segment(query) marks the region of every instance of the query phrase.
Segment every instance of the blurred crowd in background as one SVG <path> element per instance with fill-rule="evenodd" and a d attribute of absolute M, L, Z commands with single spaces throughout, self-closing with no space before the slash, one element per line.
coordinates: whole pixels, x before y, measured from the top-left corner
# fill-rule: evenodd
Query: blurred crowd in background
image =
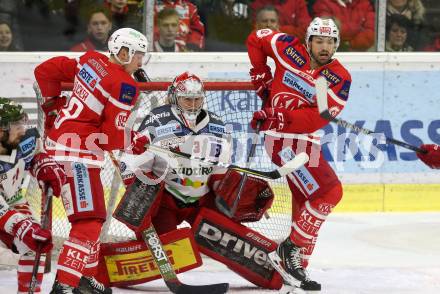
<path fill-rule="evenodd" d="M 316 16 L 333 18 L 339 26 L 341 34 L 341 44 L 338 51 L 351 51 L 356 52 L 379 51 L 376 43 L 378 27 L 378 0 L 156 0 L 152 5 L 154 12 L 148 13 L 147 1 L 121 0 L 0 0 L 0 51 L 80 51 L 95 50 L 106 51 L 107 40 L 113 31 L 122 27 L 131 27 L 148 34 L 146 23 L 152 18 L 153 52 L 189 52 L 193 51 L 224 52 L 246 51 L 245 40 L 249 33 L 255 29 L 269 28 L 304 38 L 305 31 L 312 18 Z M 385 51 L 391 52 L 426 51 L 440 51 L 440 0 L 386 0 L 385 35 Z"/>

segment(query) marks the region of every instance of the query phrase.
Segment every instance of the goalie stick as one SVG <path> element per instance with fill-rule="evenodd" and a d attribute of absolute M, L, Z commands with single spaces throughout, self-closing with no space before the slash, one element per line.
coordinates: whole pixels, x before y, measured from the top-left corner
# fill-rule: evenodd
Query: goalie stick
<path fill-rule="evenodd" d="M 328 87 L 326 79 L 323 77 L 319 77 L 315 82 L 318 110 L 321 117 L 328 121 L 333 122 L 345 128 L 349 128 L 355 131 L 355 132 L 370 135 L 374 133 L 373 131 L 368 129 L 357 126 L 342 119 L 339 119 L 332 116 L 328 108 L 327 97 Z M 420 148 L 398 140 L 384 136 L 387 143 L 392 144 L 403 147 L 416 152 L 423 153 L 427 153 L 427 151 Z"/>
<path fill-rule="evenodd" d="M 41 226 L 43 229 L 47 229 L 49 225 L 49 219 L 50 221 L 49 213 L 51 212 L 52 202 L 53 191 L 52 188 L 48 188 L 45 193 L 45 201 L 41 217 Z M 38 248 L 35 253 L 35 257 L 29 289 L 29 294 L 33 294 L 35 288 L 37 284 L 37 276 L 40 265 L 41 253 L 42 244 L 39 244 Z"/>
<path fill-rule="evenodd" d="M 141 232 L 142 237 L 150 251 L 154 261 L 166 285 L 172 293 L 181 294 L 203 294 L 207 293 L 214 294 L 226 294 L 229 288 L 229 283 L 223 283 L 203 285 L 190 285 L 182 283 L 178 278 L 165 251 L 154 226 L 150 223 L 148 227 Z M 135 182 L 128 187 L 130 195 L 130 197 L 124 196 L 113 215 L 117 219 L 124 222 L 129 223 L 132 228 L 137 228 L 141 227 L 144 221 L 144 217 L 151 205 L 153 200 L 152 194 L 157 192 L 158 186 L 149 185 L 136 178 Z M 110 157 L 115 165 L 115 169 L 119 172 L 119 165 L 111 152 Z"/>
<path fill-rule="evenodd" d="M 310 159 L 306 153 L 302 153 L 298 154 L 295 158 L 289 161 L 282 166 L 277 169 L 270 171 L 262 171 L 249 168 L 242 167 L 232 164 L 225 164 L 227 163 L 209 161 L 208 159 L 195 157 L 189 154 L 175 150 L 162 148 L 154 145 L 148 145 L 147 149 L 161 153 L 167 154 L 168 156 L 175 157 L 179 157 L 186 158 L 191 160 L 195 160 L 200 163 L 209 165 L 222 167 L 257 176 L 270 179 L 277 179 L 283 177 L 297 169 L 306 163 Z"/>

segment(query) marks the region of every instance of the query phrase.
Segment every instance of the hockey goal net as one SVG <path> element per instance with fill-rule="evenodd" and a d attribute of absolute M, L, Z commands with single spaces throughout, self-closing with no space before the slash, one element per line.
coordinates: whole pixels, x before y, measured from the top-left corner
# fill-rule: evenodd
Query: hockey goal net
<path fill-rule="evenodd" d="M 206 97 L 205 102 L 205 107 L 222 118 L 232 132 L 234 150 L 232 160 L 234 164 L 245 166 L 247 154 L 251 144 L 253 132 L 249 125 L 253 112 L 261 108 L 261 101 L 254 92 L 250 82 L 205 82 Z M 269 211 L 269 217 L 263 217 L 262 221 L 245 224 L 271 239 L 280 240 L 286 237 L 290 230 L 291 199 L 290 194 L 284 179 L 269 182 L 277 195 L 272 207 Z M 121 183 L 110 158 L 107 153 L 105 164 L 101 173 L 101 177 L 104 188 L 107 205 L 108 218 L 104 226 L 101 238 L 103 242 L 127 239 L 135 237 L 128 228 L 111 217 L 112 211 L 125 190 Z M 150 110 L 165 103 L 169 82 L 152 82 L 148 83 L 142 83 L 139 103 L 129 121 L 137 128 L 143 118 L 148 114 Z M 55 249 L 59 249 L 64 239 L 67 238 L 70 226 L 60 199 L 54 197 L 53 204 L 52 227 L 55 243 Z M 260 136 L 256 154 L 251 163 L 250 167 L 257 169 L 266 170 L 274 168 L 262 147 L 262 136 Z M 29 183 L 26 195 L 35 211 L 41 211 L 41 195 L 36 181 L 32 179 Z M 41 131 L 42 122 L 40 110 L 38 121 L 38 125 Z M 65 85 L 66 90 L 71 89 L 71 85 Z M 120 155 L 115 152 L 116 158 Z"/>

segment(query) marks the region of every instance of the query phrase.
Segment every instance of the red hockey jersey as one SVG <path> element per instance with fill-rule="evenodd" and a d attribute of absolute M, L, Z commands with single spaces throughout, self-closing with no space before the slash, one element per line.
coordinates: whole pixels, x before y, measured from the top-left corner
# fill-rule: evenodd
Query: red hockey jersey
<path fill-rule="evenodd" d="M 71 97 L 68 103 L 60 112 L 52 128 L 48 131 L 46 141 L 46 151 L 60 161 L 76 161 L 88 164 L 102 164 L 104 151 L 123 149 L 130 143 L 130 133 L 125 131 L 125 125 L 139 94 L 136 82 L 121 66 L 110 62 L 108 57 L 98 52 L 90 51 L 75 59 L 70 59 L 62 56 L 49 59 L 35 68 L 35 76 L 44 97 L 51 97 L 61 95 L 61 82 L 73 82 L 74 86 Z"/>
<path fill-rule="evenodd" d="M 315 90 L 315 79 L 322 75 L 329 83 L 328 106 L 332 115 L 336 116 L 343 109 L 348 98 L 351 81 L 351 75 L 338 60 L 333 59 L 330 63 L 313 70 L 310 67 L 310 56 L 306 48 L 297 37 L 284 34 L 267 29 L 251 32 L 247 40 L 248 54 L 253 68 L 260 68 L 265 66 L 267 62 L 267 57 L 271 57 L 276 65 L 268 106 L 285 108 L 290 110 L 285 118 L 285 124 L 281 132 L 285 133 L 308 134 L 318 130 L 329 122 L 321 118 L 318 111 Z"/>

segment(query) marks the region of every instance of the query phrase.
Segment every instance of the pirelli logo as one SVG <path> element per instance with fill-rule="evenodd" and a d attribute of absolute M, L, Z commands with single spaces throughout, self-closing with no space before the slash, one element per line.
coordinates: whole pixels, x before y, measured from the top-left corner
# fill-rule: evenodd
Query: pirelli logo
<path fill-rule="evenodd" d="M 139 249 L 134 252 L 121 252 L 104 255 L 107 272 L 110 283 L 114 283 L 128 281 L 137 281 L 141 280 L 146 281 L 160 278 L 160 273 L 158 268 L 153 259 L 151 252 L 147 249 L 139 251 Z M 174 270 L 178 271 L 185 268 L 194 268 L 198 262 L 197 260 L 189 238 L 185 236 L 185 238 L 175 241 L 169 244 L 164 245 L 164 250 L 174 269 Z"/>
<path fill-rule="evenodd" d="M 156 272 L 158 269 L 151 255 L 146 256 L 142 257 L 127 259 L 119 260 L 115 261 L 115 263 L 118 275 L 139 275 L 143 273 Z M 172 251 L 167 249 L 166 253 L 170 261 L 173 266 L 175 264 L 174 260 L 172 256 Z"/>

